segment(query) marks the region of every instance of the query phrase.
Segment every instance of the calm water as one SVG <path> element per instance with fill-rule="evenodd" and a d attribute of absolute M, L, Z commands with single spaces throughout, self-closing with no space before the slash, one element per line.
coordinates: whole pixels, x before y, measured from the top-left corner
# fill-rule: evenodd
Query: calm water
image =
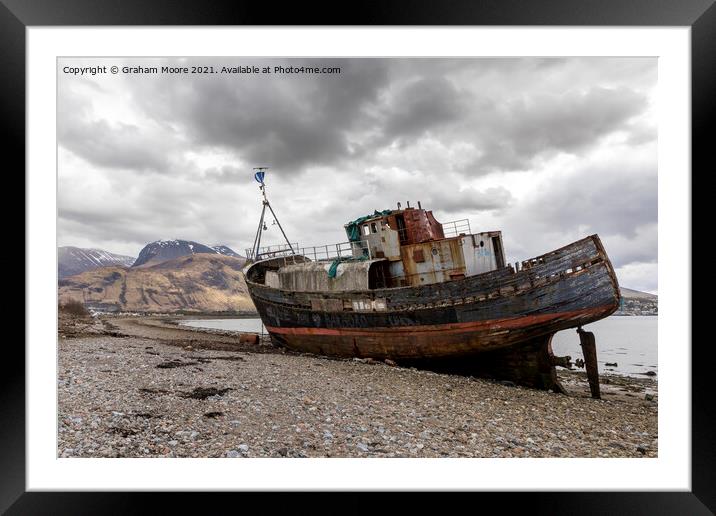
<path fill-rule="evenodd" d="M 600 372 L 610 372 L 628 375 L 639 375 L 647 371 L 658 372 L 657 361 L 657 316 L 613 316 L 588 325 L 583 328 L 595 334 Z M 244 319 L 207 319 L 183 321 L 181 324 L 194 327 L 244 332 L 261 333 L 261 321 L 257 318 L 246 318 Z M 556 333 L 553 342 L 553 351 L 557 356 L 570 355 L 573 362 L 578 358 L 583 358 L 576 331 L 572 329 Z M 616 366 L 606 366 L 606 362 L 619 364 Z"/>
<path fill-rule="evenodd" d="M 658 372 L 657 349 L 657 316 L 612 316 L 582 327 L 588 331 L 592 331 L 595 335 L 599 368 L 599 372 L 611 372 L 629 375 L 643 376 L 639 373 L 650 371 Z M 559 332 L 554 336 L 552 344 L 554 353 L 561 356 L 568 355 L 572 357 L 572 361 L 583 357 L 579 343 L 579 337 L 575 329 Z M 606 366 L 606 362 L 619 364 L 616 366 Z"/>
<path fill-rule="evenodd" d="M 240 319 L 209 319 L 189 320 L 180 322 L 180 324 L 193 327 L 215 329 L 242 332 L 246 332 L 261 333 L 262 324 L 260 318 L 244 318 Z"/>

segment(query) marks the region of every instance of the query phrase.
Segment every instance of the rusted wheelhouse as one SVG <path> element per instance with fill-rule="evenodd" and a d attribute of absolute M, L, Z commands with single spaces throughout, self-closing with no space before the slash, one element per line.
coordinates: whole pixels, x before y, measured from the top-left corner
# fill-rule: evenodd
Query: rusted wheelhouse
<path fill-rule="evenodd" d="M 245 269 L 248 290 L 273 343 L 300 351 L 333 356 L 370 358 L 503 379 L 538 388 L 561 391 L 554 365 L 569 365 L 569 357 L 555 357 L 551 348 L 552 335 L 561 330 L 579 327 L 612 314 L 619 306 L 619 291 L 615 273 L 598 236 L 593 235 L 543 255 L 514 264 L 506 264 L 501 231 L 472 233 L 467 220 L 441 224 L 419 205 L 374 213 L 344 225 L 349 240 L 340 244 L 306 248 L 287 241 L 286 245 L 246 250 L 252 263 Z M 588 332 L 580 332 L 593 395 L 599 395 L 593 336 Z"/>

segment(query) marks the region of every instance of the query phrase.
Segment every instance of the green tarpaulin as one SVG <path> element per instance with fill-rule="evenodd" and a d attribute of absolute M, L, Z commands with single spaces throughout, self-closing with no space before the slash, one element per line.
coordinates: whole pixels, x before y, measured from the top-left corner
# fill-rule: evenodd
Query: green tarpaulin
<path fill-rule="evenodd" d="M 393 210 L 387 210 L 379 211 L 375 210 L 373 214 L 360 217 L 346 224 L 346 232 L 350 242 L 355 242 L 360 240 L 360 225 L 367 220 L 380 216 L 389 215 Z"/>
<path fill-rule="evenodd" d="M 348 238 L 350 242 L 359 242 L 361 239 L 360 225 L 367 220 L 380 216 L 389 215 L 393 210 L 387 210 L 379 211 L 375 210 L 373 214 L 360 217 L 348 223 L 345 227 Z M 360 257 L 347 257 L 339 258 L 333 261 L 329 269 L 328 274 L 329 278 L 335 278 L 337 274 L 337 270 L 338 266 L 341 262 L 361 260 L 366 260 L 368 256 L 362 256 Z"/>
<path fill-rule="evenodd" d="M 337 274 L 337 269 L 339 264 L 343 262 L 354 261 L 361 261 L 366 260 L 369 258 L 366 256 L 356 258 L 352 257 L 343 257 L 335 259 L 332 263 L 329 269 L 328 274 L 328 278 L 335 278 Z"/>

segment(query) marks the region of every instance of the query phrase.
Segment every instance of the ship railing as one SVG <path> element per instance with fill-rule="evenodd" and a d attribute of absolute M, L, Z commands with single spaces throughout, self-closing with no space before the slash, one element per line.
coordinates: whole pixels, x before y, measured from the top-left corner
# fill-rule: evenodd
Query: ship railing
<path fill-rule="evenodd" d="M 306 257 L 315 261 L 326 261 L 338 259 L 361 258 L 372 258 L 370 248 L 366 241 L 349 241 L 326 245 L 301 248 L 298 250 L 298 254 Z"/>
<path fill-rule="evenodd" d="M 258 252 L 256 254 L 254 249 L 245 249 L 246 256 L 249 261 L 256 261 L 276 257 L 287 256 L 285 255 L 294 254 L 299 247 L 299 243 L 292 243 L 292 245 L 286 244 L 267 246 L 259 248 Z"/>
<path fill-rule="evenodd" d="M 471 234 L 471 231 L 469 219 L 461 219 L 442 223 L 443 232 L 446 238 L 454 237 L 463 234 L 467 235 Z"/>
<path fill-rule="evenodd" d="M 372 253 L 366 241 L 353 241 L 319 246 L 304 247 L 300 247 L 296 243 L 291 249 L 288 245 L 280 246 L 272 246 L 275 248 L 268 250 L 260 249 L 254 260 L 252 251 L 247 249 L 247 256 L 251 261 L 257 261 L 272 258 L 283 258 L 284 265 L 300 263 L 304 261 L 303 257 L 313 261 L 330 261 L 338 259 L 359 259 L 363 258 L 372 259 Z"/>

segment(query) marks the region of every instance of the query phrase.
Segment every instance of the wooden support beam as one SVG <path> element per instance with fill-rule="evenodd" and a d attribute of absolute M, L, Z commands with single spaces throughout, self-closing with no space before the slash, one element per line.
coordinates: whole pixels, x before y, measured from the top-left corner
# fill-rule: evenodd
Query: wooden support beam
<path fill-rule="evenodd" d="M 581 327 L 577 329 L 580 339 L 580 343 L 582 350 L 589 384 L 592 397 L 596 399 L 601 399 L 600 392 L 599 378 L 595 338 L 593 332 L 584 331 Z"/>

